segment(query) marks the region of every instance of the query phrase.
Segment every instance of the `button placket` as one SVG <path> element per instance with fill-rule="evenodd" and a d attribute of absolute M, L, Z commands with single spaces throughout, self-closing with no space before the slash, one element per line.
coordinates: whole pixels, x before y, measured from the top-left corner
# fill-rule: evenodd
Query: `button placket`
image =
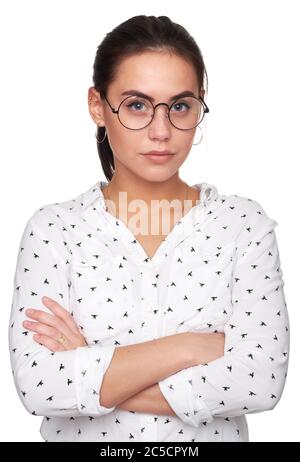
<path fill-rule="evenodd" d="M 143 304 L 144 312 L 147 317 L 147 323 L 149 330 L 151 333 L 151 338 L 157 338 L 159 333 L 158 328 L 159 322 L 157 318 L 160 314 L 158 303 L 158 281 L 155 275 L 159 273 L 158 272 L 152 263 L 148 261 L 148 263 L 144 265 L 141 271 L 142 285 L 142 299 Z"/>

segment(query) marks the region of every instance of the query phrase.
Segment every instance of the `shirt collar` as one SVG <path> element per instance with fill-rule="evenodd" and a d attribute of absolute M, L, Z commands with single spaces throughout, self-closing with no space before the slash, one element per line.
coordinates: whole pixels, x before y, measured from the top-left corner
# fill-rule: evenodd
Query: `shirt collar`
<path fill-rule="evenodd" d="M 196 231 L 200 233 L 199 239 L 204 232 L 206 224 L 214 218 L 217 210 L 222 204 L 222 197 L 215 186 L 206 182 L 201 182 L 194 185 L 201 193 L 197 204 L 190 209 L 183 217 L 176 222 L 171 232 L 167 235 L 163 245 L 159 249 L 152 261 L 155 265 L 159 265 L 162 260 L 178 245 Z M 95 227 L 96 231 L 108 233 L 110 236 L 113 231 L 116 235 L 121 231 L 123 245 L 127 246 L 129 251 L 132 250 L 132 245 L 133 235 L 126 225 L 121 222 L 111 214 L 106 212 L 106 206 L 102 189 L 109 184 L 105 180 L 100 180 L 87 190 L 72 201 L 72 211 L 78 210 L 82 220 Z M 99 220 L 102 215 L 103 220 Z M 147 263 L 151 262 L 150 259 Z"/>

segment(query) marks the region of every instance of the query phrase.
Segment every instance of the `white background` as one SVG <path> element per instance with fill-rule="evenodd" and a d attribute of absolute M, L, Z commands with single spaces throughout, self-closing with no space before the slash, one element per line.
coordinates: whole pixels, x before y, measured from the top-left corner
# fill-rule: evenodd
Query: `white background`
<path fill-rule="evenodd" d="M 279 223 L 276 229 L 285 284 L 285 292 L 291 324 L 291 354 L 287 381 L 280 403 L 271 411 L 247 416 L 251 441 L 299 441 L 299 359 L 299 336 L 296 330 L 299 325 L 299 222 L 299 118 L 300 98 L 299 43 L 299 1 L 249 0 L 213 0 L 176 2 L 156 0 L 145 2 L 51 0 L 1 1 L 0 11 L 1 83 L 0 87 L 1 217 L 1 322 L 0 441 L 41 441 L 39 428 L 42 417 L 31 416 L 23 407 L 16 393 L 10 367 L 7 334 L 13 290 L 13 279 L 19 243 L 26 221 L 37 208 L 45 204 L 73 198 L 104 177 L 98 157 L 94 135 L 96 127 L 89 114 L 87 104 L 87 90 L 92 84 L 92 67 L 97 47 L 107 33 L 126 19 L 139 14 L 168 16 L 185 27 L 196 40 L 202 51 L 208 74 L 208 90 L 207 103 L 211 112 L 206 116 L 204 136 L 200 145 L 194 146 L 180 172 L 180 176 L 191 185 L 204 181 L 215 184 L 221 194 L 236 194 L 258 200 L 269 216 Z M 196 132 L 195 142 L 200 138 Z"/>

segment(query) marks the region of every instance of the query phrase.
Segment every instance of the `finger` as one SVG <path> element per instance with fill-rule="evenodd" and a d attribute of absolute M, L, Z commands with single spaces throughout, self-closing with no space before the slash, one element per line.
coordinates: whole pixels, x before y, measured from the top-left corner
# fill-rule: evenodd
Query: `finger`
<path fill-rule="evenodd" d="M 59 343 L 61 343 L 57 340 L 61 337 L 61 332 L 55 328 L 53 328 L 47 325 L 37 322 L 30 322 L 24 321 L 24 325 L 27 329 L 37 333 L 40 334 L 44 335 L 50 338 Z M 63 347 L 67 349 L 67 348 L 71 346 L 71 344 L 70 340 L 66 337 L 66 339 L 64 343 L 63 342 Z"/>
<path fill-rule="evenodd" d="M 27 315 L 31 318 L 36 320 L 43 324 L 56 328 L 58 331 L 62 333 L 67 337 L 73 340 L 74 340 L 75 334 L 69 327 L 62 319 L 55 315 L 50 314 L 40 310 L 34 310 L 34 313 L 30 314 L 26 309 L 26 315 Z M 78 336 L 78 331 L 77 334 Z"/>
<path fill-rule="evenodd" d="M 51 338 L 44 335 L 38 334 L 40 335 L 35 334 L 33 337 L 36 342 L 42 345 L 43 345 L 53 352 L 64 351 L 65 351 L 65 349 L 61 343 L 57 342 Z"/>
<path fill-rule="evenodd" d="M 45 306 L 51 310 L 54 314 L 62 319 L 76 335 L 80 331 L 71 314 L 59 304 L 59 303 L 52 299 L 48 297 L 42 297 L 42 301 Z"/>

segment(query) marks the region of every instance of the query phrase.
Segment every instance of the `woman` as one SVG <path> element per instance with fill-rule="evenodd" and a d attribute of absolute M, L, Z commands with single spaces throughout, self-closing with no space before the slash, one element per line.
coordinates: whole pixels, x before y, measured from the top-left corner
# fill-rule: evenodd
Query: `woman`
<path fill-rule="evenodd" d="M 24 229 L 17 264 L 10 327 L 10 351 L 15 384 L 23 404 L 30 413 L 44 416 L 40 431 L 45 441 L 249 441 L 246 414 L 273 409 L 283 392 L 288 365 L 289 341 L 289 324 L 277 243 L 274 229 L 278 222 L 268 217 L 258 201 L 236 195 L 221 195 L 215 186 L 204 182 L 190 186 L 179 177 L 179 169 L 189 155 L 196 131 L 209 109 L 204 101 L 206 72 L 201 52 L 194 40 L 185 29 L 165 16 L 141 16 L 131 18 L 118 26 L 104 38 L 97 51 L 94 66 L 93 85 L 88 92 L 89 112 L 97 127 L 97 146 L 106 181 L 98 181 L 78 197 L 59 203 L 48 204 L 36 210 Z M 156 203 L 163 204 L 161 215 Z"/>

